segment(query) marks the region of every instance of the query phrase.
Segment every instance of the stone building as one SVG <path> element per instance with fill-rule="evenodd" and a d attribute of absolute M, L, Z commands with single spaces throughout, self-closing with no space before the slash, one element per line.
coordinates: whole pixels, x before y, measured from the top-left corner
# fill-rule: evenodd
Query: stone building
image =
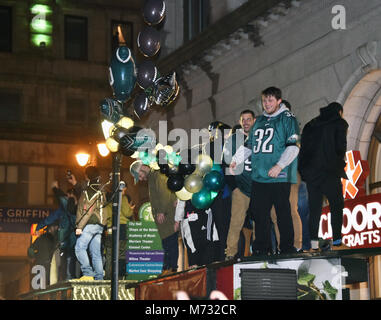
<path fill-rule="evenodd" d="M 248 107 L 261 114 L 260 91 L 271 85 L 280 87 L 285 98 L 290 102 L 302 128 L 306 122 L 318 115 L 320 108 L 333 101 L 344 104 L 344 117 L 349 123 L 348 150 L 360 150 L 362 158 L 369 161 L 371 172 L 366 184 L 368 194 L 380 191 L 381 172 L 379 163 L 381 63 L 381 3 L 377 0 L 360 1 L 356 0 L 166 0 L 167 16 L 162 29 L 162 49 L 156 60 L 160 73 L 176 71 L 182 91 L 176 102 L 165 109 L 154 108 L 139 123 L 159 133 L 159 122 L 166 126 L 165 132 L 178 128 L 186 130 L 206 128 L 211 121 L 218 120 L 233 125 L 237 123 L 240 111 Z M 95 143 L 103 139 L 99 124 L 99 100 L 112 95 L 107 77 L 107 68 L 111 53 L 113 29 L 119 24 L 132 35 L 132 51 L 139 57 L 135 39 L 144 23 L 141 16 L 142 0 L 94 1 L 89 0 L 23 1 L 0 0 L 0 203 L 0 207 L 47 208 L 54 206 L 49 184 L 55 179 L 64 180 L 65 171 L 69 168 L 80 175 L 81 171 L 75 163 L 74 154 L 83 149 L 92 154 L 93 161 L 107 174 L 110 169 L 110 159 L 102 159 L 96 154 Z M 12 296 L 28 287 L 31 275 L 25 273 L 26 267 L 25 251 L 29 240 L 28 234 L 0 231 L 0 295 Z M 32 4 L 48 5 L 52 12 L 46 13 L 52 29 L 43 33 L 46 37 L 38 38 L 31 24 L 37 13 L 32 10 Z M 5 286 L 1 276 L 17 263 L 19 267 Z M 67 28 L 78 30 L 73 40 L 65 37 Z M 131 184 L 131 179 L 126 173 L 125 180 Z M 379 292 L 374 292 L 374 297 L 381 296 Z M 132 190 L 138 199 L 140 193 Z"/>
<path fill-rule="evenodd" d="M 99 166 L 106 180 L 111 169 L 110 156 L 103 158 L 99 156 L 96 144 L 104 141 L 100 125 L 99 104 L 103 98 L 113 96 L 108 77 L 108 67 L 113 46 L 125 42 L 138 57 L 136 39 L 143 23 L 140 0 L 128 1 L 37 1 L 6 1 L 0 1 L 0 185 L 0 296 L 13 299 L 17 293 L 30 290 L 30 277 L 26 250 L 30 242 L 30 233 L 25 228 L 32 221 L 26 212 L 56 208 L 51 189 L 52 182 L 57 179 L 65 192 L 69 186 L 65 178 L 68 168 L 80 179 L 84 178 L 82 169 L 75 160 L 75 154 L 82 151 L 91 154 L 90 163 Z M 122 35 L 118 38 L 114 38 L 119 28 Z M 129 177 L 125 173 L 124 178 L 128 181 Z"/>
<path fill-rule="evenodd" d="M 340 102 L 344 107 L 344 117 L 349 124 L 348 139 L 348 150 L 359 150 L 362 158 L 369 162 L 370 174 L 366 182 L 367 194 L 380 193 L 381 179 L 380 155 L 381 67 L 381 37 L 378 31 L 381 26 L 381 3 L 376 0 L 359 1 L 353 0 L 336 1 L 332 0 L 276 1 L 210 1 L 210 25 L 202 33 L 161 59 L 159 66 L 163 70 L 176 69 L 181 80 L 181 94 L 176 104 L 163 113 L 151 113 L 147 118 L 147 125 L 159 132 L 158 121 L 167 121 L 167 129 L 182 128 L 189 133 L 191 129 L 206 128 L 211 121 L 220 120 L 232 126 L 237 124 L 240 111 L 247 108 L 253 109 L 257 114 L 261 114 L 260 93 L 267 86 L 276 86 L 282 89 L 284 98 L 290 102 L 302 128 L 310 120 L 319 114 L 319 109 L 334 101 Z M 379 277 L 375 276 L 370 296 L 379 297 Z M 375 259 L 376 270 L 380 266 Z"/>

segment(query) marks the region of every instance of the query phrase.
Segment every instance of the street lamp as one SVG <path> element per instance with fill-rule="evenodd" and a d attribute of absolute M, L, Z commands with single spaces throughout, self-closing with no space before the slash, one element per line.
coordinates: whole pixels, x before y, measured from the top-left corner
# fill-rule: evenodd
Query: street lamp
<path fill-rule="evenodd" d="M 75 156 L 78 164 L 82 167 L 86 166 L 89 162 L 90 156 L 88 153 L 80 152 L 81 153 L 77 153 Z"/>
<path fill-rule="evenodd" d="M 103 157 L 107 157 L 110 153 L 110 150 L 108 149 L 106 144 L 104 143 L 98 143 L 97 146 L 99 154 Z"/>

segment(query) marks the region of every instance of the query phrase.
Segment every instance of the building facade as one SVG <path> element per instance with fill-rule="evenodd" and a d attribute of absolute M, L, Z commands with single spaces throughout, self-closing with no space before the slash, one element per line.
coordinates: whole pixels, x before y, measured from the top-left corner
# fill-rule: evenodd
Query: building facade
<path fill-rule="evenodd" d="M 240 111 L 249 108 L 261 114 L 260 93 L 267 86 L 276 86 L 282 89 L 284 98 L 290 102 L 301 127 L 319 113 L 319 109 L 334 101 L 344 104 L 344 117 L 349 124 L 348 150 L 360 150 L 362 159 L 368 160 L 371 171 L 366 183 L 367 194 L 380 192 L 381 170 L 380 162 L 381 60 L 381 6 L 379 0 L 302 0 L 166 0 L 167 12 L 165 23 L 160 29 L 162 33 L 162 47 L 156 62 L 161 74 L 176 71 L 181 89 L 178 99 L 165 109 L 153 108 L 140 122 L 141 126 L 150 127 L 159 135 L 159 123 L 166 126 L 165 133 L 179 127 L 189 133 L 191 129 L 205 129 L 211 121 L 220 120 L 232 126 L 237 124 Z M 100 100 L 113 95 L 106 75 L 112 47 L 124 40 L 140 60 L 135 38 L 144 25 L 141 13 L 142 1 L 47 1 L 20 1 L 2 0 L 0 4 L 0 62 L 0 207 L 49 208 L 54 206 L 50 188 L 51 182 L 56 179 L 63 181 L 66 169 L 71 169 L 81 175 L 81 170 L 75 163 L 74 154 L 82 149 L 91 153 L 94 163 L 101 167 L 107 176 L 112 160 L 99 158 L 95 148 L 96 142 L 102 140 L 98 107 Z M 29 239 L 29 234 L 0 231 L 0 274 L 6 273 L 12 263 L 18 263 L 19 267 L 12 280 L 5 283 L 1 278 L 0 295 L 5 295 L 17 283 L 19 293 L 29 285 L 30 275 L 25 273 L 26 263 L 25 253 Z M 50 24 L 42 32 L 35 23 L 39 14 L 45 15 Z M 47 12 L 31 9 L 37 4 L 48 6 Z M 123 39 L 114 39 L 117 30 L 122 30 Z M 131 177 L 125 173 L 125 181 L 132 184 Z M 128 168 L 129 159 L 125 159 L 124 170 Z M 75 37 L 69 37 L 69 30 L 74 30 Z M 139 201 L 139 191 L 132 191 Z M 159 137 L 170 143 L 168 137 Z"/>
<path fill-rule="evenodd" d="M 77 152 L 86 152 L 90 154 L 90 163 L 101 168 L 103 178 L 107 181 L 111 168 L 111 157 L 102 158 L 98 153 L 96 144 L 104 141 L 100 125 L 99 104 L 102 99 L 113 96 L 108 77 L 108 67 L 112 50 L 124 42 L 138 56 L 136 39 L 143 23 L 141 11 L 141 1 L 35 1 L 0 1 L 0 189 L 0 297 L 15 298 L 17 293 L 29 291 L 31 275 L 26 250 L 30 243 L 30 233 L 25 228 L 38 215 L 32 212 L 49 212 L 57 207 L 51 189 L 52 182 L 57 179 L 64 192 L 69 186 L 65 177 L 69 168 L 79 180 L 84 178 L 83 170 L 74 159 Z M 125 181 L 132 183 L 127 172 L 123 172 Z"/>
<path fill-rule="evenodd" d="M 283 97 L 291 103 L 293 112 L 299 121 L 301 129 L 310 120 L 319 114 L 319 109 L 336 100 L 344 106 L 344 117 L 349 124 L 348 137 L 348 150 L 359 150 L 363 159 L 369 162 L 370 174 L 366 182 L 367 194 L 380 193 L 381 177 L 380 153 L 381 69 L 381 38 L 378 31 L 381 26 L 381 5 L 379 1 L 292 0 L 288 1 L 245 1 L 229 12 L 228 7 L 229 1 L 210 2 L 215 14 L 223 12 L 210 26 L 197 36 L 160 60 L 160 68 L 178 70 L 181 86 L 181 94 L 176 104 L 165 113 L 151 113 L 147 119 L 147 124 L 159 132 L 158 121 L 166 121 L 168 130 L 175 128 L 184 128 L 189 134 L 191 129 L 207 128 L 209 123 L 219 120 L 232 126 L 238 123 L 239 112 L 247 108 L 254 110 L 256 114 L 262 114 L 261 91 L 270 86 L 276 86 L 282 89 Z M 371 291 L 371 297 L 380 297 L 379 276 L 373 276 L 373 288 L 366 295 Z M 372 265 L 379 266 L 378 257 Z M 188 140 L 184 148 L 193 142 Z M 378 266 L 373 272 L 379 272 Z"/>

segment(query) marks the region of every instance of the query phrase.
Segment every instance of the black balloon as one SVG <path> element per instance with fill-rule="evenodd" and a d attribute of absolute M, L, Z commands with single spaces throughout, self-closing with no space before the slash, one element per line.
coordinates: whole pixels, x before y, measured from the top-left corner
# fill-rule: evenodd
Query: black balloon
<path fill-rule="evenodd" d="M 159 164 L 160 172 L 163 174 L 168 175 L 169 173 L 169 165 L 167 164 Z"/>
<path fill-rule="evenodd" d="M 149 24 L 150 25 L 155 25 L 159 23 L 164 19 L 165 15 L 165 2 L 161 0 L 147 0 L 143 9 L 143 15 L 145 22 Z"/>
<path fill-rule="evenodd" d="M 168 174 L 173 175 L 178 174 L 179 172 L 179 167 L 177 166 L 169 166 L 169 170 Z"/>
<path fill-rule="evenodd" d="M 140 118 L 142 116 L 148 111 L 149 107 L 149 102 L 147 96 L 144 92 L 140 92 L 136 97 L 134 101 L 134 111 L 136 115 Z"/>
<path fill-rule="evenodd" d="M 168 189 L 174 192 L 180 191 L 183 188 L 184 184 L 184 178 L 180 175 L 170 175 L 167 181 L 167 185 Z"/>
<path fill-rule="evenodd" d="M 151 27 L 146 27 L 144 30 L 139 33 L 137 41 L 138 47 L 142 54 L 148 57 L 153 57 L 160 49 L 160 33 L 155 28 Z"/>
<path fill-rule="evenodd" d="M 196 166 L 194 164 L 186 163 L 180 163 L 179 166 L 179 173 L 180 173 L 184 175 L 188 175 L 192 174 L 195 170 Z"/>
<path fill-rule="evenodd" d="M 152 61 L 148 60 L 141 63 L 138 68 L 137 80 L 138 84 L 142 89 L 146 89 L 152 85 L 153 85 L 157 78 L 158 72 L 158 71 L 155 65 Z"/>

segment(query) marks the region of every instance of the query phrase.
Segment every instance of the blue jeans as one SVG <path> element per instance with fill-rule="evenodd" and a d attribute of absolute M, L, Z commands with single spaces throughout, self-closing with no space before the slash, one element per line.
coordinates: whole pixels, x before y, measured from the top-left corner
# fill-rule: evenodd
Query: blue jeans
<path fill-rule="evenodd" d="M 85 276 L 92 276 L 96 280 L 103 280 L 103 264 L 101 250 L 101 238 L 103 231 L 103 226 L 96 224 L 87 224 L 81 234 L 77 240 L 75 247 L 75 253 L 78 260 L 80 264 L 82 273 Z M 88 247 L 90 252 L 91 260 L 91 265 L 87 251 Z"/>
<path fill-rule="evenodd" d="M 298 199 L 298 210 L 302 223 L 302 249 L 305 250 L 309 250 L 311 247 L 309 227 L 309 218 L 310 210 L 309 212 L 308 194 L 306 184 L 303 180 L 299 186 Z"/>

